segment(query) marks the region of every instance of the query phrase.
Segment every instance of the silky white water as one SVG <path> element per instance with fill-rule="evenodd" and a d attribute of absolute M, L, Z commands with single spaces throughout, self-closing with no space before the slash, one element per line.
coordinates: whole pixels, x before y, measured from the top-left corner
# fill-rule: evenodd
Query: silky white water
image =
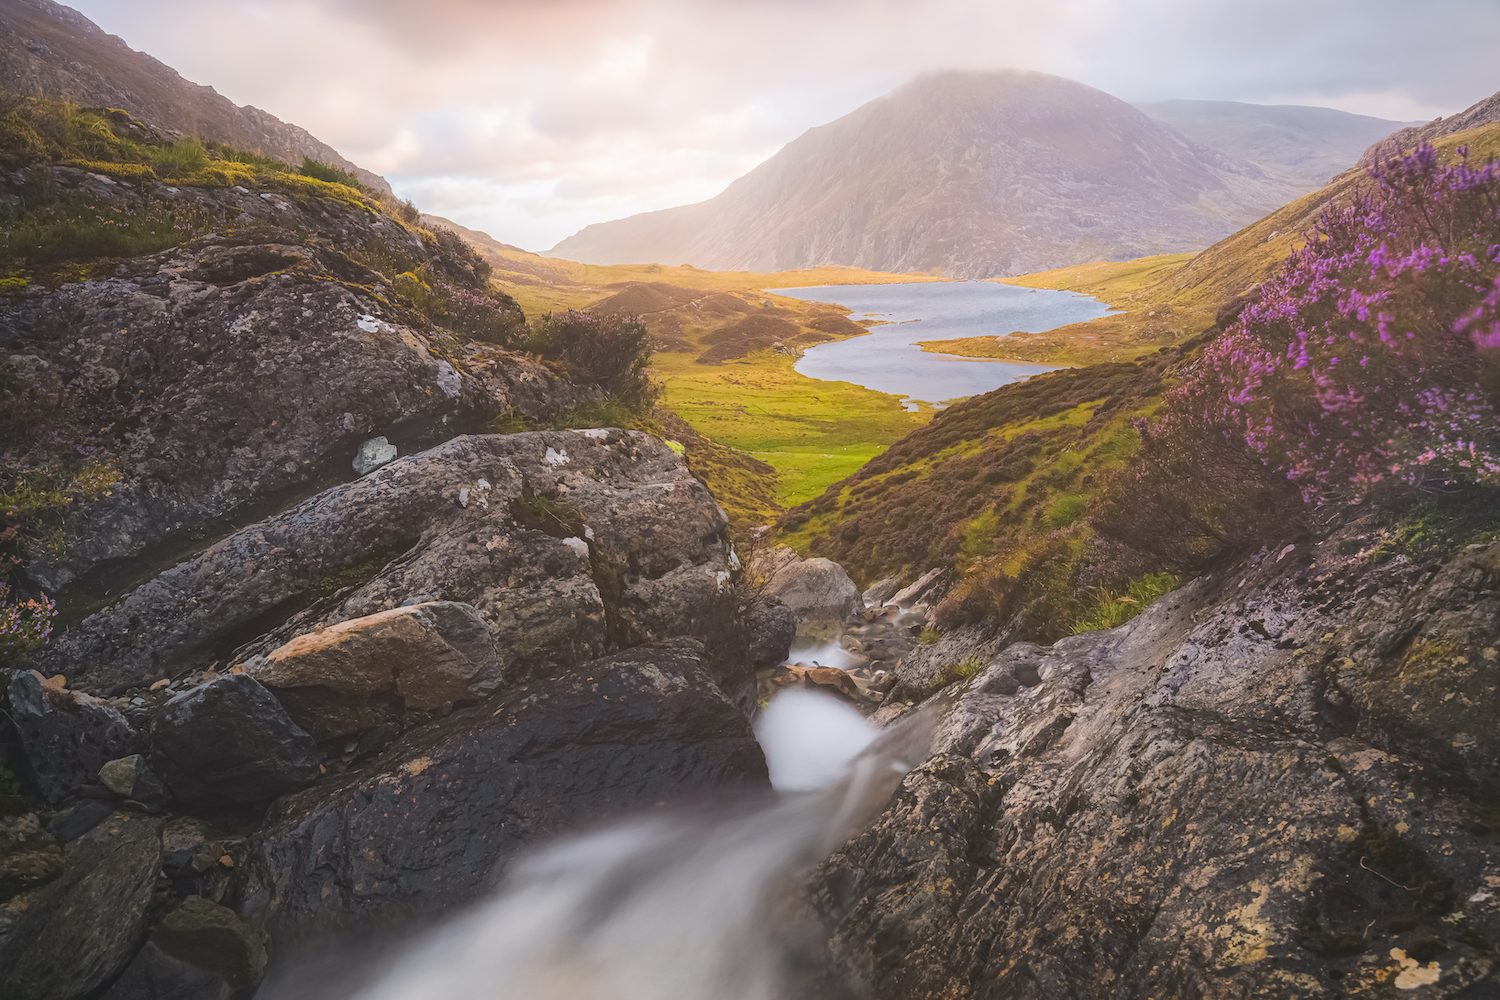
<path fill-rule="evenodd" d="M 778 696 L 760 717 L 756 728 L 779 792 L 758 802 L 652 815 L 552 844 L 515 863 L 498 895 L 435 929 L 405 951 L 358 1000 L 783 1000 L 797 993 L 798 953 L 816 945 L 816 931 L 801 932 L 792 893 L 797 876 L 837 847 L 881 806 L 906 770 L 926 755 L 926 727 L 920 721 L 880 733 L 845 705 L 826 695 L 793 689 Z"/>

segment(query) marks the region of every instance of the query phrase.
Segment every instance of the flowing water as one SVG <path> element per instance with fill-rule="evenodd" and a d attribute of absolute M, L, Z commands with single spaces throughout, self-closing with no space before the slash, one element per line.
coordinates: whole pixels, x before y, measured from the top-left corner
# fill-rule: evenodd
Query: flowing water
<path fill-rule="evenodd" d="M 515 863 L 498 895 L 428 933 L 405 951 L 357 1000 L 785 1000 L 825 992 L 825 986 L 809 986 L 821 944 L 815 925 L 796 903 L 796 878 L 840 845 L 879 809 L 907 770 L 926 756 L 930 725 L 924 717 L 878 732 L 854 710 L 826 695 L 791 689 L 776 697 L 755 726 L 778 794 L 757 802 L 645 817 L 557 842 Z M 282 997 L 313 996 L 293 989 Z"/>
<path fill-rule="evenodd" d="M 851 382 L 884 393 L 906 397 L 907 408 L 915 408 L 914 400 L 936 403 L 978 394 L 1055 368 L 933 353 L 916 346 L 919 341 L 1043 331 L 1104 316 L 1110 307 L 1086 295 L 1062 291 L 1030 289 L 987 281 L 962 281 L 829 286 L 771 289 L 766 291 L 807 301 L 835 303 L 852 309 L 851 320 L 873 319 L 882 321 L 870 334 L 809 348 L 794 367 L 799 373 L 814 379 Z"/>

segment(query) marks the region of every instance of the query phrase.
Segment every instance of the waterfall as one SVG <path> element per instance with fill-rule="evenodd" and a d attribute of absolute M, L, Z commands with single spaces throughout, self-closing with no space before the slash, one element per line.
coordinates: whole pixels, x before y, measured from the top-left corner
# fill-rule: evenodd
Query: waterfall
<path fill-rule="evenodd" d="M 515 861 L 496 895 L 428 932 L 400 954 L 358 1000 L 779 1000 L 825 989 L 813 982 L 823 941 L 795 894 L 797 876 L 829 854 L 881 808 L 904 773 L 925 756 L 929 726 L 920 718 L 879 733 L 848 707 L 825 695 L 793 690 L 779 695 L 756 724 L 778 791 L 757 801 L 654 814 L 555 842 Z"/>

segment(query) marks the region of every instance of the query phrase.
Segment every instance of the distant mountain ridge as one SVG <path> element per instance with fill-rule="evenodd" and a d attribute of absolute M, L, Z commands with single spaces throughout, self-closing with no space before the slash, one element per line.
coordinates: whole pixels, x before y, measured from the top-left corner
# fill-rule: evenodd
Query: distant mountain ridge
<path fill-rule="evenodd" d="M 1393 121 L 1326 108 L 1291 105 L 1260 105 L 1227 101 L 1169 100 L 1134 105 L 1152 118 L 1177 130 L 1190 140 L 1238 160 L 1255 164 L 1267 175 L 1285 183 L 1288 201 L 1324 185 L 1329 179 L 1354 165 L 1366 148 L 1399 129 L 1424 123 Z"/>
<path fill-rule="evenodd" d="M 811 129 L 712 200 L 588 227 L 552 248 L 550 255 L 596 264 L 655 261 L 724 270 L 772 270 L 827 265 L 847 265 L 885 271 L 938 270 L 952 277 L 979 278 L 1025 273 L 1099 259 L 1117 260 L 1206 247 L 1320 182 L 1292 186 L 1287 178 L 1200 144 L 1119 99 L 1072 80 L 1004 69 L 992 72 L 951 72 L 924 76 L 827 125 Z"/>
<path fill-rule="evenodd" d="M 26 96 L 51 96 L 84 105 L 122 108 L 163 134 L 210 139 L 298 164 L 304 155 L 354 173 L 373 190 L 391 193 L 385 178 L 356 165 L 310 133 L 255 107 L 236 105 L 209 87 L 196 85 L 150 55 L 133 50 L 120 38 L 106 33 L 81 13 L 51 0 L 5 0 L 0 6 L 0 85 Z"/>

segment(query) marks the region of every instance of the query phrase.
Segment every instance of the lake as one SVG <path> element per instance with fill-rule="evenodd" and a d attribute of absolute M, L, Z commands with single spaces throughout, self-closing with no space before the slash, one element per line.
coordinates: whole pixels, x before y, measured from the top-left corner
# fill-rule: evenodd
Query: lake
<path fill-rule="evenodd" d="M 851 320 L 882 320 L 868 335 L 810 347 L 793 368 L 802 375 L 819 380 L 851 382 L 883 393 L 904 397 L 904 407 L 916 409 L 914 401 L 936 403 L 988 392 L 1004 384 L 1056 369 L 1052 367 L 929 353 L 914 345 L 918 341 L 1042 331 L 1104 316 L 1110 307 L 1086 295 L 1063 291 L 1032 289 L 985 281 L 820 286 L 765 290 L 771 293 L 809 301 L 832 303 L 851 308 Z"/>

